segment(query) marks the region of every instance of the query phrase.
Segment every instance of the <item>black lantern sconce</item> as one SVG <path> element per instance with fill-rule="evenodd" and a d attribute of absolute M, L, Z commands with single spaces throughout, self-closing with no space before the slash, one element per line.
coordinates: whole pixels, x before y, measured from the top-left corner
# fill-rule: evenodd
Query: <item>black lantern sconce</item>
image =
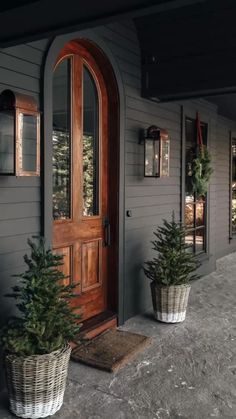
<path fill-rule="evenodd" d="M 40 176 L 40 117 L 35 99 L 33 97 L 8 90 L 4 90 L 0 96 L 0 175 L 31 176 Z"/>
<path fill-rule="evenodd" d="M 167 131 L 156 126 L 152 125 L 146 131 L 142 131 L 140 143 L 144 143 L 144 177 L 156 177 L 169 176 L 169 163 L 170 143 L 168 133 Z"/>

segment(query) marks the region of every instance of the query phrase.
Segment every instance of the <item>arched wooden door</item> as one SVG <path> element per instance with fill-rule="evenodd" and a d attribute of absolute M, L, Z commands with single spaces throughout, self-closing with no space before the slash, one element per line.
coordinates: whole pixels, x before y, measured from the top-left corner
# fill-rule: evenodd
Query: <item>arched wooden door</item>
<path fill-rule="evenodd" d="M 103 312 L 108 308 L 108 289 L 107 282 L 109 233 L 108 210 L 109 183 L 108 178 L 108 94 L 103 75 L 91 53 L 83 46 L 76 42 L 70 42 L 61 52 L 55 67 L 53 81 L 53 229 L 53 247 L 55 251 L 64 255 L 64 271 L 68 276 L 68 280 L 76 285 L 73 305 L 81 308 L 82 319 L 86 320 Z"/>

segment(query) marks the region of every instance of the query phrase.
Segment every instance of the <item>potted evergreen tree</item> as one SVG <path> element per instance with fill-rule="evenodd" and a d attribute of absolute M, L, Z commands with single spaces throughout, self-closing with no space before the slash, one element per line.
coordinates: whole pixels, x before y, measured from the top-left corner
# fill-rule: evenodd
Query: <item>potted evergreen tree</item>
<path fill-rule="evenodd" d="M 69 304 L 70 300 L 73 296 L 73 286 L 62 284 L 66 277 L 59 268 L 63 263 L 63 256 L 53 253 L 50 249 L 46 250 L 43 238 L 38 238 L 37 241 L 27 240 L 31 250 L 31 256 L 24 255 L 25 262 L 28 268 L 23 274 L 19 275 L 20 284 L 13 287 L 13 292 L 7 296 L 16 298 L 18 309 L 20 313 L 19 317 L 13 317 L 1 331 L 1 341 L 5 354 L 6 378 L 11 411 L 18 416 L 25 418 L 40 418 L 52 415 L 59 410 L 63 402 L 68 366 L 71 350 L 69 342 L 74 339 L 79 330 L 78 321 L 79 317 L 71 308 Z"/>
<path fill-rule="evenodd" d="M 199 264 L 195 256 L 189 252 L 189 246 L 185 244 L 185 229 L 181 224 L 176 222 L 173 213 L 171 221 L 163 220 L 163 226 L 158 227 L 155 233 L 156 240 L 152 241 L 154 251 L 157 251 L 157 256 L 150 261 L 145 262 L 144 273 L 151 281 L 151 289 L 153 306 L 155 318 L 160 321 L 170 323 L 182 322 L 186 316 L 186 311 L 190 289 L 190 281 L 198 277 L 195 272 Z"/>

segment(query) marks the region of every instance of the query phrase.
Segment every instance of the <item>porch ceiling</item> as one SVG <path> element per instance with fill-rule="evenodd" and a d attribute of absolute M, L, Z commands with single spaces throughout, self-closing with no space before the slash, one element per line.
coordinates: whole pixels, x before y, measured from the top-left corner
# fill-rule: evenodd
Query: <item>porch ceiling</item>
<path fill-rule="evenodd" d="M 170 100 L 232 92 L 236 92 L 236 28 L 235 24 L 236 10 L 236 0 L 204 0 L 200 3 L 173 10 L 142 17 L 135 19 L 140 41 L 142 54 L 142 93 L 144 97 L 151 98 L 155 100 Z"/>
<path fill-rule="evenodd" d="M 181 0 L 102 0 L 97 1 L 89 0 L 67 0 L 63 1 L 53 0 L 9 0 L 0 2 L 0 47 L 6 47 L 24 42 L 52 36 L 70 31 L 86 28 L 101 24 L 124 17 L 133 17 L 145 13 L 158 10 L 158 6 L 164 3 L 182 3 L 187 1 Z"/>

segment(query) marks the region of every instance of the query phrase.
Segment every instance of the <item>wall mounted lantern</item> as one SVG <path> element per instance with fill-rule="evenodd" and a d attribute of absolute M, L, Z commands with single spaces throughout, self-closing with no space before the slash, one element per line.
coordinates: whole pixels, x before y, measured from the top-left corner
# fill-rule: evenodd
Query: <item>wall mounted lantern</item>
<path fill-rule="evenodd" d="M 169 176 L 169 161 L 170 143 L 168 133 L 165 129 L 161 129 L 154 125 L 152 125 L 147 130 L 143 131 L 142 130 L 141 141 L 139 142 L 144 143 L 144 177 L 156 177 Z"/>
<path fill-rule="evenodd" d="M 33 97 L 8 90 L 4 90 L 0 95 L 0 174 L 22 176 L 40 176 L 40 117 L 35 99 Z"/>

